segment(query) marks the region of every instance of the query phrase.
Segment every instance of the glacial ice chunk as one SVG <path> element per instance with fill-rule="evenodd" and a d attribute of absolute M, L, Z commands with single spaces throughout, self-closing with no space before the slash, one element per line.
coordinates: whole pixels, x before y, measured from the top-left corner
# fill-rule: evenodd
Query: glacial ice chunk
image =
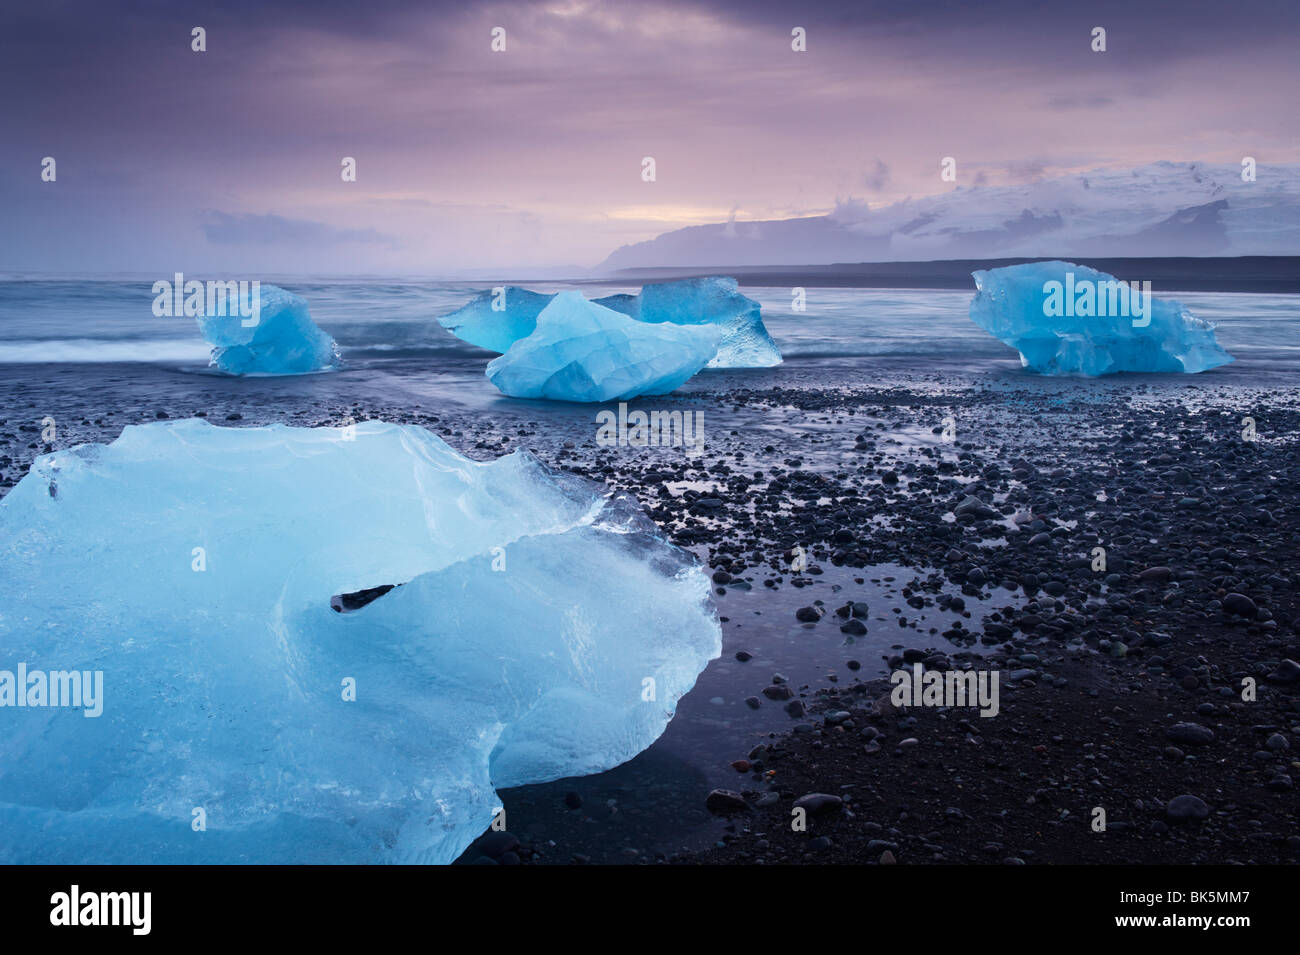
<path fill-rule="evenodd" d="M 735 277 L 711 276 L 643 286 L 639 296 L 614 295 L 594 301 L 644 322 L 690 325 L 715 324 L 725 329 L 717 353 L 707 366 L 714 368 L 748 368 L 771 367 L 782 363 L 782 355 L 761 321 L 761 304 L 740 293 Z"/>
<path fill-rule="evenodd" d="M 487 364 L 486 375 L 502 392 L 513 397 L 592 402 L 624 400 L 640 395 L 659 395 L 671 392 L 704 367 L 715 354 L 724 330 L 718 325 L 684 325 L 638 322 L 621 313 L 586 300 L 578 291 L 559 292 L 537 317 L 534 333 L 515 342 L 506 353 Z"/>
<path fill-rule="evenodd" d="M 1042 374 L 1095 376 L 1118 372 L 1200 372 L 1234 360 L 1216 342 L 1213 325 L 1192 315 L 1181 302 L 1152 298 L 1148 284 L 1139 291 L 1103 272 L 1062 261 L 1050 261 L 973 272 L 977 292 L 970 305 L 970 318 L 981 328 L 1020 351 L 1022 365 Z"/>
<path fill-rule="evenodd" d="M 617 294 L 593 300 L 597 304 L 645 323 L 689 325 L 717 324 L 724 331 L 717 352 L 708 363 L 709 368 L 771 367 L 781 363 L 781 353 L 762 322 L 760 304 L 740 293 L 735 278 L 714 276 L 644 286 L 639 295 Z M 500 290 L 485 290 L 459 309 L 439 319 L 441 324 L 463 341 L 504 354 L 514 342 L 533 334 L 539 314 L 555 297 L 511 285 Z"/>
<path fill-rule="evenodd" d="M 331 336 L 318 327 L 311 318 L 306 300 L 277 286 L 261 284 L 259 298 L 260 306 L 251 317 L 241 316 L 235 308 L 221 309 L 233 314 L 198 316 L 198 323 L 204 338 L 212 347 L 211 364 L 230 374 L 287 375 L 334 369 L 340 362 L 337 344 Z"/>
<path fill-rule="evenodd" d="M 487 463 L 468 460 L 422 428 L 370 422 L 343 429 L 221 428 L 194 419 L 127 427 L 115 442 L 42 454 L 0 506 L 0 863 L 449 863 L 492 822 L 499 788 L 600 771 L 633 757 L 659 736 L 705 664 L 720 653 L 720 627 L 709 602 L 709 582 L 693 556 L 666 543 L 633 500 L 584 479 L 548 469 L 523 450 Z M 90 717 L 55 671 L 102 673 L 101 714 Z M 331 610 L 331 597 L 388 585 L 393 589 L 349 613 Z M 29 686 L 14 683 L 21 663 Z"/>
<path fill-rule="evenodd" d="M 539 314 L 553 298 L 554 294 L 537 293 L 518 286 L 508 286 L 482 291 L 464 306 L 438 319 L 441 325 L 462 340 L 487 350 L 502 353 L 507 352 L 513 343 L 532 334 Z"/>

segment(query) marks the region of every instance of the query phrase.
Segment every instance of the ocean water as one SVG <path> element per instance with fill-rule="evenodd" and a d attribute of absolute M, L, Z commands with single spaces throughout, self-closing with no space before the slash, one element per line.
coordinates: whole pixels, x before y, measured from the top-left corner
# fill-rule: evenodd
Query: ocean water
<path fill-rule="evenodd" d="M 1017 353 L 970 323 L 966 310 L 974 290 L 808 288 L 806 311 L 792 311 L 790 289 L 743 287 L 743 292 L 762 303 L 764 320 L 790 366 L 807 368 L 822 363 L 872 365 L 874 359 L 888 359 L 890 364 L 977 373 L 1018 368 Z M 152 312 L 151 281 L 27 280 L 0 280 L 0 364 L 87 363 L 152 363 L 174 370 L 204 371 L 209 353 L 192 318 L 158 318 Z M 273 281 L 306 298 L 316 321 L 336 338 L 349 365 L 382 373 L 388 363 L 400 363 L 408 373 L 413 362 L 426 362 L 430 371 L 479 372 L 487 354 L 454 338 L 435 321 L 493 283 L 453 283 L 412 280 L 333 280 L 284 277 Z M 1300 369 L 1300 296 L 1289 294 L 1231 293 L 1155 293 L 1180 299 L 1197 315 L 1216 324 L 1219 342 L 1238 360 L 1198 378 L 1224 383 L 1292 383 Z M 639 290 L 637 285 L 539 282 L 528 285 L 542 292 L 576 287 L 589 297 Z"/>

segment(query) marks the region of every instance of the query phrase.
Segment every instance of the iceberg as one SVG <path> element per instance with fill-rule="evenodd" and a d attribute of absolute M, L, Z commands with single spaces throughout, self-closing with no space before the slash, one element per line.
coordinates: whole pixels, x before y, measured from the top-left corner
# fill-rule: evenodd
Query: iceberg
<path fill-rule="evenodd" d="M 487 364 L 486 375 L 501 392 L 513 397 L 589 402 L 621 401 L 640 395 L 660 395 L 673 391 L 704 367 L 715 354 L 723 331 L 718 325 L 682 325 L 638 322 L 621 313 L 587 300 L 577 291 L 559 292 L 537 317 L 533 333 L 515 342 L 506 353 Z"/>
<path fill-rule="evenodd" d="M 537 317 L 553 298 L 554 294 L 537 293 L 517 286 L 508 286 L 497 290 L 485 290 L 476 295 L 469 303 L 439 319 L 440 324 L 463 341 L 493 352 L 504 353 L 517 341 L 532 334 L 536 326 Z"/>
<path fill-rule="evenodd" d="M 1234 361 L 1216 342 L 1213 325 L 1192 315 L 1181 302 L 1152 298 L 1148 281 L 1141 290 L 1098 270 L 1062 261 L 1050 261 L 972 272 L 977 289 L 968 313 L 974 323 L 1019 351 L 1023 366 L 1042 374 L 1095 376 L 1118 372 L 1199 372 Z"/>
<path fill-rule="evenodd" d="M 337 344 L 331 336 L 319 328 L 311 318 L 306 300 L 277 286 L 261 284 L 258 300 L 260 304 L 252 317 L 244 318 L 234 308 L 231 315 L 202 315 L 197 318 L 202 335 L 212 347 L 211 364 L 230 374 L 285 375 L 300 374 L 337 368 L 340 362 Z"/>
<path fill-rule="evenodd" d="M 594 301 L 644 322 L 690 325 L 713 324 L 721 326 L 724 332 L 716 354 L 707 366 L 714 368 L 748 368 L 771 367 L 782 363 L 782 355 L 761 321 L 761 304 L 739 293 L 736 278 L 712 276 L 644 286 L 639 296 L 615 295 Z"/>
<path fill-rule="evenodd" d="M 782 356 L 761 320 L 761 304 L 741 294 L 735 278 L 712 276 L 644 286 L 639 295 L 617 294 L 593 300 L 595 304 L 617 311 L 633 319 L 650 324 L 717 325 L 724 331 L 717 350 L 706 366 L 713 368 L 746 368 L 771 367 L 782 363 Z M 439 319 L 441 325 L 468 343 L 499 353 L 507 352 L 513 343 L 534 333 L 538 317 L 554 296 L 510 285 L 497 292 L 486 289 L 464 306 Z"/>
<path fill-rule="evenodd" d="M 662 733 L 680 699 L 722 647 L 708 579 L 693 556 L 665 542 L 634 500 L 576 476 L 550 470 L 523 450 L 487 463 L 468 460 L 423 428 L 368 422 L 346 428 L 220 428 L 194 419 L 127 427 L 115 441 L 43 454 L 0 504 L 0 863 L 449 863 L 488 827 L 500 805 L 494 789 L 601 771 L 633 757 Z"/>

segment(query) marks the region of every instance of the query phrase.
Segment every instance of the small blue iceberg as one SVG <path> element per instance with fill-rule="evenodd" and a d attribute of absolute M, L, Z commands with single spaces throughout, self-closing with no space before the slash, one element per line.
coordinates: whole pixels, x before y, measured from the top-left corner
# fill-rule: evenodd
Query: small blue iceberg
<path fill-rule="evenodd" d="M 768 368 L 782 363 L 780 351 L 762 323 L 760 304 L 739 292 L 736 278 L 712 276 L 644 286 L 639 295 L 617 294 L 598 299 L 593 302 L 646 324 L 715 325 L 722 331 L 715 354 L 708 359 L 707 368 Z M 499 290 L 485 290 L 461 308 L 439 319 L 442 326 L 464 341 L 497 353 L 506 353 L 514 343 L 533 333 L 538 317 L 555 296 L 510 285 Z"/>
<path fill-rule="evenodd" d="M 512 344 L 507 352 L 489 363 L 485 374 L 499 390 L 511 397 L 589 402 L 622 401 L 641 395 L 669 394 L 703 368 L 716 353 L 723 330 L 715 324 L 684 325 L 640 322 L 614 310 L 585 299 L 578 291 L 566 291 L 556 294 L 537 316 L 532 333 Z"/>
<path fill-rule="evenodd" d="M 256 303 L 251 316 L 240 315 L 237 309 L 220 309 L 220 315 L 199 315 L 197 319 L 203 337 L 212 347 L 211 364 L 231 375 L 293 375 L 334 369 L 340 366 L 338 346 L 333 338 L 317 326 L 311 318 L 306 300 L 277 286 L 261 284 L 255 296 Z"/>
<path fill-rule="evenodd" d="M 1040 374 L 1096 376 L 1119 372 L 1200 372 L 1234 361 L 1216 342 L 1213 325 L 1192 315 L 1181 302 L 1152 298 L 1149 282 L 1130 284 L 1093 269 L 1063 261 L 1049 261 L 973 272 L 977 292 L 970 305 L 971 321 L 1020 352 L 1022 365 Z"/>

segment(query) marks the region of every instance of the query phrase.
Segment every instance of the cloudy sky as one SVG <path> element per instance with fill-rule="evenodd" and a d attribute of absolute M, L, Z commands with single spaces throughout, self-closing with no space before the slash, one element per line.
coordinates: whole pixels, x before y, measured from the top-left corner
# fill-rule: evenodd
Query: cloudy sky
<path fill-rule="evenodd" d="M 0 271 L 446 274 L 463 270 L 596 264 L 617 246 L 689 224 L 821 214 L 852 198 L 876 205 L 953 188 L 938 177 L 941 157 L 957 158 L 959 183 L 1008 183 L 1097 167 L 1174 160 L 1283 162 L 1300 160 L 1300 3 L 1263 0 L 1043 4 L 1041 0 L 778 2 L 774 0 L 475 2 L 471 0 L 233 0 L 195 4 L 179 0 L 12 0 L 0 14 Z M 357 182 L 341 180 L 342 158 L 356 158 Z M 1106 53 L 1089 49 L 1096 26 L 1106 28 Z M 806 29 L 806 53 L 791 50 L 792 28 Z M 41 182 L 42 159 L 55 158 L 57 181 Z M 656 182 L 642 181 L 642 157 L 655 157 Z M 195 26 L 206 29 L 206 53 L 190 49 Z M 505 29 L 506 51 L 491 50 L 495 27 Z"/>

